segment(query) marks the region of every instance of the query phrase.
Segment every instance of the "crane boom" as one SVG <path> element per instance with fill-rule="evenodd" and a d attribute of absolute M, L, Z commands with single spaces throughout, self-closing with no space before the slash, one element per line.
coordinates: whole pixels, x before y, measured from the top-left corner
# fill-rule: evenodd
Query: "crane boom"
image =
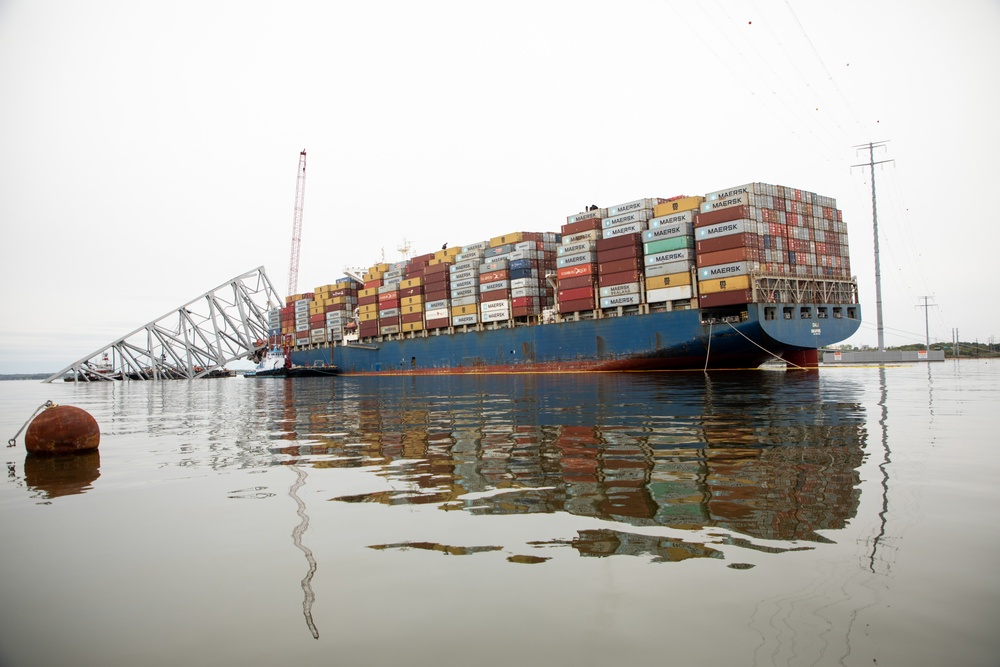
<path fill-rule="evenodd" d="M 306 161 L 306 152 L 304 148 L 300 153 L 298 168 L 294 211 L 291 249 L 287 295 L 297 294 L 298 275 L 304 198 Z"/>

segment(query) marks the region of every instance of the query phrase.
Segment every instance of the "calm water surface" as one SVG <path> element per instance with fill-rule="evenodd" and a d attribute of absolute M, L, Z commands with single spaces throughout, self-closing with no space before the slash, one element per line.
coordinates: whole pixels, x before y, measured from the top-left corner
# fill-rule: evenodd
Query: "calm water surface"
<path fill-rule="evenodd" d="M 7 473 L 0 495 L 0 665 L 603 665 L 995 665 L 1000 663 L 1000 522 L 998 518 L 1000 364 L 966 361 L 883 368 L 830 368 L 816 375 L 780 372 L 256 380 L 243 379 L 107 384 L 0 382 L 0 429 L 9 439 L 44 400 L 82 407 L 94 415 L 103 430 L 99 454 L 54 460 L 26 457 L 22 438 L 5 452 Z"/>

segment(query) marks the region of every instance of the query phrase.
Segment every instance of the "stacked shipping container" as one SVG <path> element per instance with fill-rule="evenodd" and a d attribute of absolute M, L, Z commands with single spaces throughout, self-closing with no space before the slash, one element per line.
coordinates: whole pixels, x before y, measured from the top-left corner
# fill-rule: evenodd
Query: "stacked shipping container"
<path fill-rule="evenodd" d="M 647 198 L 607 208 L 596 208 L 568 216 L 560 234 L 519 231 L 465 246 L 447 248 L 398 263 L 372 265 L 363 277 L 363 286 L 347 278 L 307 293 L 288 297 L 285 308 L 269 313 L 269 329 L 292 337 L 297 345 L 342 339 L 352 323 L 352 313 L 356 307 L 360 339 L 499 322 L 529 321 L 554 306 L 563 314 L 646 304 L 660 308 L 717 307 L 751 302 L 754 297 L 750 275 L 850 280 L 846 228 L 834 199 L 782 186 L 753 183 L 695 197 Z M 545 277 L 554 273 L 557 281 L 555 291 Z"/>

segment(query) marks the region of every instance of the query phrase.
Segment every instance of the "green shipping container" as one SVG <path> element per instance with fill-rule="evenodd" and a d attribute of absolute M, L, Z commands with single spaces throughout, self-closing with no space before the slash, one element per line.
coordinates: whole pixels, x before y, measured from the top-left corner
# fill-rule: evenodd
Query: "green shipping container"
<path fill-rule="evenodd" d="M 644 243 L 644 255 L 651 255 L 686 248 L 694 248 L 694 240 L 693 236 L 686 236 L 674 237 L 651 242 Z"/>

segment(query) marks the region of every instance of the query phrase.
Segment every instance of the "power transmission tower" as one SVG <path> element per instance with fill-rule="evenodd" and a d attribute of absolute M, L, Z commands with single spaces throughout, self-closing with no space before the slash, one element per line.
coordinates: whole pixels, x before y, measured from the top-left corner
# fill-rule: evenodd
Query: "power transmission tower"
<path fill-rule="evenodd" d="M 929 330 L 928 313 L 930 307 L 936 307 L 938 304 L 929 304 L 928 299 L 933 297 L 927 296 L 918 297 L 923 300 L 924 304 L 916 306 L 925 308 L 925 338 L 926 342 L 925 349 L 929 351 Z"/>
<path fill-rule="evenodd" d="M 298 273 L 304 198 L 306 159 L 306 152 L 304 148 L 300 153 L 298 167 L 291 247 L 287 296 L 297 293 Z"/>
<path fill-rule="evenodd" d="M 893 160 L 874 161 L 874 149 L 878 147 L 884 147 L 887 141 L 871 142 L 854 147 L 858 149 L 868 148 L 869 156 L 869 162 L 855 165 L 851 168 L 868 166 L 871 172 L 872 209 L 874 242 L 875 279 L 876 295 L 876 308 L 878 343 L 878 348 L 880 352 L 884 351 L 884 332 L 882 310 L 881 282 L 879 248 L 879 241 L 877 217 L 876 190 L 874 165 L 893 162 Z"/>

